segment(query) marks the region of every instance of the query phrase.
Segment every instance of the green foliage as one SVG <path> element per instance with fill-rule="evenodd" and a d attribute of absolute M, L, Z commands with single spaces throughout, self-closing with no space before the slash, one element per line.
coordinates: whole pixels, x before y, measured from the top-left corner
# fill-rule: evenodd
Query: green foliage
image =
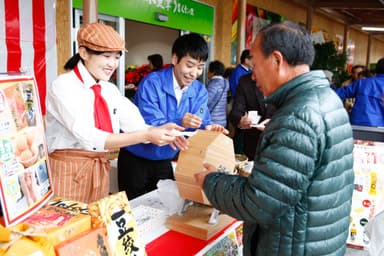
<path fill-rule="evenodd" d="M 315 52 L 315 57 L 313 65 L 311 67 L 312 70 L 316 70 L 318 69 L 331 71 L 333 74 L 333 81 L 336 86 L 340 86 L 342 82 L 348 79 L 349 73 L 345 70 L 347 57 L 345 53 L 337 53 L 336 47 L 332 41 L 331 41 L 320 44 L 314 44 Z"/>

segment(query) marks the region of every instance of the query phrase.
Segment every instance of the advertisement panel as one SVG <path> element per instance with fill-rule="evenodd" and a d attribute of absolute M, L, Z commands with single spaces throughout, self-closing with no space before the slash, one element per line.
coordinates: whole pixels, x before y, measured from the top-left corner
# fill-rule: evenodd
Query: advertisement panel
<path fill-rule="evenodd" d="M 39 209 L 52 197 L 53 193 L 50 182 L 49 175 L 49 169 L 44 127 L 35 79 L 33 77 L 21 76 L 5 76 L 0 78 L 0 196 L 2 209 L 4 217 L 4 221 L 7 226 L 20 222 Z"/>

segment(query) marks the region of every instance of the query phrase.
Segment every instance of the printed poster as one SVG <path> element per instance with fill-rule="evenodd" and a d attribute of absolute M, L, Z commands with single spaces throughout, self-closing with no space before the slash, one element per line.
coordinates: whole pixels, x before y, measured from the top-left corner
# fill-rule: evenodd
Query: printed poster
<path fill-rule="evenodd" d="M 365 225 L 384 209 L 384 143 L 369 141 L 355 140 L 353 153 L 354 157 L 354 166 L 355 178 L 353 196 L 351 215 L 350 220 L 349 235 L 347 240 L 347 244 L 354 247 L 363 248 L 369 246 L 369 239 L 365 232 Z"/>
<path fill-rule="evenodd" d="M 286 18 L 280 15 L 258 7 L 248 4 L 246 6 L 246 16 L 245 37 L 246 35 L 245 44 L 245 48 L 250 49 L 257 34 L 261 28 L 268 24 L 272 22 L 277 22 L 284 21 Z M 237 52 L 237 47 L 238 43 L 237 38 L 238 30 L 237 32 L 238 20 L 238 16 L 239 0 L 233 0 L 232 17 L 231 42 L 231 64 L 236 66 Z"/>
<path fill-rule="evenodd" d="M 0 78 L 0 199 L 4 220 L 6 226 L 17 224 L 39 209 L 52 197 L 53 193 L 50 183 L 47 156 L 44 127 L 35 79 L 27 76 L 5 76 Z"/>
<path fill-rule="evenodd" d="M 219 256 L 223 255 L 234 256 L 242 256 L 242 248 L 243 228 L 242 221 L 238 221 L 230 227 L 220 236 L 196 254 L 196 256 Z"/>

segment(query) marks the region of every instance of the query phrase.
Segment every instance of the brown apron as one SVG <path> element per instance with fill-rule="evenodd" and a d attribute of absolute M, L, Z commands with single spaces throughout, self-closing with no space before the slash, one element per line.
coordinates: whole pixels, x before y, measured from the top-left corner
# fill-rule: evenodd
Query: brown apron
<path fill-rule="evenodd" d="M 111 168 L 108 158 L 108 153 L 104 152 L 96 152 L 72 149 L 65 149 L 63 150 L 56 150 L 49 154 L 49 161 L 51 172 L 51 178 L 54 195 L 65 199 L 78 201 L 88 203 L 101 199 L 109 194 L 109 189 L 110 177 L 109 172 Z"/>

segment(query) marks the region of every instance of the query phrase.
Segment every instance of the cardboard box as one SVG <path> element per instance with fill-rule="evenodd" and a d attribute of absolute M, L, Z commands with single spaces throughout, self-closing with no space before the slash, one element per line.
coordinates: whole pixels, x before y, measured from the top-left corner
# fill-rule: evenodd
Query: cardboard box
<path fill-rule="evenodd" d="M 26 237 L 22 237 L 16 241 L 5 251 L 0 250 L 0 255 L 5 256 L 16 256 L 20 255 L 25 256 L 55 256 L 55 254 L 54 249 L 50 243 L 43 239 L 44 240 L 39 240 L 35 241 Z"/>
<path fill-rule="evenodd" d="M 112 255 L 110 251 L 107 239 L 106 232 L 105 228 L 96 228 L 88 231 L 83 232 L 76 236 L 59 244 L 55 247 L 55 251 L 57 256 L 73 256 L 80 255 L 105 256 Z"/>
<path fill-rule="evenodd" d="M 91 226 L 91 216 L 78 213 L 52 205 L 45 205 L 45 206 L 25 220 L 24 223 L 34 230 L 30 231 L 31 237 L 44 237 L 48 239 L 51 243 L 54 246 L 83 232 L 90 230 Z"/>
<path fill-rule="evenodd" d="M 208 163 L 213 165 L 221 172 L 232 174 L 236 174 L 235 167 L 235 157 L 233 143 L 232 139 L 220 132 L 216 132 L 204 130 L 197 130 L 196 134 L 189 138 L 189 146 L 187 150 L 180 152 L 176 168 L 175 175 L 176 182 L 179 190 L 179 193 L 182 198 L 205 204 L 210 205 L 204 193 L 196 183 L 194 178 L 194 174 L 200 171 L 203 171 L 203 163 Z"/>
<path fill-rule="evenodd" d="M 138 229 L 127 197 L 125 191 L 123 191 L 111 195 L 94 202 L 88 204 L 88 211 L 92 218 L 92 227 L 105 227 L 107 231 L 108 242 L 112 255 L 116 256 L 125 255 L 130 255 L 141 256 L 145 255 L 145 246 L 140 238 Z"/>
<path fill-rule="evenodd" d="M 64 199 L 65 198 L 55 196 L 49 200 L 47 204 L 55 206 L 69 210 L 73 212 L 89 215 L 88 210 L 88 206 L 87 204 L 82 202 Z"/>

